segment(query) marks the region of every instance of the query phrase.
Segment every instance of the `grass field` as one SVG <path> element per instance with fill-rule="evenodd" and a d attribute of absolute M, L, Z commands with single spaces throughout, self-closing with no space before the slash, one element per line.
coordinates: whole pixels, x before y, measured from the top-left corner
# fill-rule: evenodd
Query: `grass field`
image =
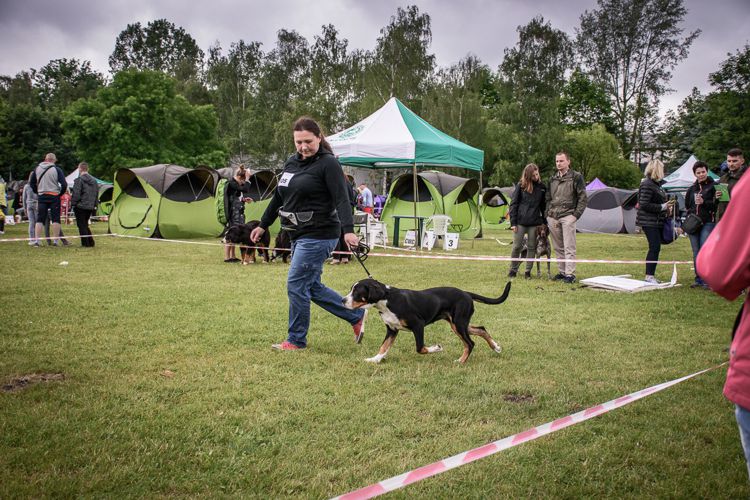
<path fill-rule="evenodd" d="M 81 497 L 196 497 L 325 498 L 351 491 L 623 395 L 721 363 L 728 358 L 729 333 L 739 304 L 726 302 L 708 291 L 690 289 L 691 266 L 678 266 L 680 287 L 631 295 L 597 291 L 538 279 L 516 279 L 507 303 L 497 306 L 478 304 L 474 322 L 485 326 L 505 349 L 500 356 L 479 343 L 466 366 L 455 364 L 462 347 L 445 322 L 428 327 L 427 342 L 443 344 L 444 352 L 426 356 L 416 355 L 412 334 L 404 331 L 382 365 L 362 361 L 376 353 L 385 332 L 381 320 L 372 313 L 362 345 L 354 345 L 350 326 L 314 307 L 307 351 L 273 353 L 269 344 L 285 339 L 287 316 L 284 264 L 244 266 L 223 263 L 221 247 L 99 237 L 95 249 L 42 247 L 0 242 L 4 296 L 0 322 L 0 383 L 13 386 L 25 374 L 63 374 L 61 378 L 0 391 L 0 498 Z M 725 366 L 602 416 L 391 493 L 393 498 L 748 498 L 748 482 L 732 405 L 722 397 Z M 407 289 L 449 285 L 496 297 L 506 282 L 508 263 L 403 259 L 370 256 L 366 265 L 378 280 Z M 644 259 L 645 238 L 622 235 L 578 235 L 578 254 L 581 258 Z M 510 255 L 510 233 L 498 229 L 473 245 L 463 241 L 459 254 Z M 326 266 L 323 282 L 342 293 L 365 274 L 359 265 Z M 627 273 L 642 277 L 642 265 L 578 264 L 578 278 Z M 662 249 L 662 260 L 690 260 L 689 241 L 683 239 Z M 24 237 L 27 226 L 10 226 L 3 238 Z M 660 265 L 656 277 L 667 280 L 672 268 Z"/>

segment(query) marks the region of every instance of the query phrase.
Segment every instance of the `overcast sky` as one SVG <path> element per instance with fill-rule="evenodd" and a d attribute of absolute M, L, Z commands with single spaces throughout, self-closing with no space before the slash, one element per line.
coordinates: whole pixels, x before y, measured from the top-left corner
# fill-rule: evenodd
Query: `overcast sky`
<path fill-rule="evenodd" d="M 433 40 L 431 49 L 439 66 L 449 66 L 472 52 L 495 71 L 502 60 L 503 49 L 517 44 L 516 28 L 540 14 L 555 27 L 573 36 L 581 14 L 596 7 L 596 0 L 536 0 L 432 0 L 404 2 L 389 0 L 265 0 L 232 1 L 228 0 L 124 0 L 0 0 L 0 75 L 14 75 L 19 71 L 42 67 L 51 60 L 61 58 L 89 60 L 97 71 L 108 74 L 108 57 L 112 52 L 117 35 L 130 23 L 141 22 L 144 26 L 151 20 L 165 18 L 184 29 L 193 36 L 204 51 L 217 40 L 225 48 L 237 40 L 260 41 L 265 52 L 273 49 L 278 29 L 296 30 L 311 42 L 324 24 L 334 24 L 341 37 L 349 40 L 349 48 L 373 49 L 381 27 L 386 25 L 398 7 L 414 4 L 431 16 Z M 689 57 L 676 68 L 670 85 L 676 91 L 663 98 L 662 111 L 674 109 L 695 86 L 705 93 L 710 89 L 706 79 L 730 53 L 740 49 L 750 40 L 750 0 L 684 0 L 688 11 L 684 25 L 685 33 L 701 28 L 702 33 L 692 46 Z"/>

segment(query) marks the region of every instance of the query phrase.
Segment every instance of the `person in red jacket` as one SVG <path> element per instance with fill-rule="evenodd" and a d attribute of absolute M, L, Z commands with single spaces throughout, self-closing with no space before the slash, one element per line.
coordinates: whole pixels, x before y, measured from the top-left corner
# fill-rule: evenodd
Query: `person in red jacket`
<path fill-rule="evenodd" d="M 734 300 L 746 289 L 750 286 L 750 240 L 747 229 L 747 215 L 750 211 L 750 176 L 744 176 L 734 188 L 731 199 L 722 218 L 708 238 L 697 256 L 697 272 L 714 292 L 729 300 Z M 741 440 L 750 476 L 750 303 L 746 300 L 736 320 L 730 351 L 729 366 L 723 392 L 726 398 L 735 403 L 735 413 L 740 432 Z"/>

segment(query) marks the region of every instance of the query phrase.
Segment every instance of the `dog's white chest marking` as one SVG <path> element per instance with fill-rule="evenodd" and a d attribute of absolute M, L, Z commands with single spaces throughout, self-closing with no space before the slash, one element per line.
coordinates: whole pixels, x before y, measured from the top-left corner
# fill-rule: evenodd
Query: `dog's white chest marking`
<path fill-rule="evenodd" d="M 386 300 L 378 301 L 375 306 L 378 310 L 381 318 L 388 327 L 394 330 L 400 330 L 404 328 L 404 327 L 399 319 L 393 312 L 388 309 Z"/>

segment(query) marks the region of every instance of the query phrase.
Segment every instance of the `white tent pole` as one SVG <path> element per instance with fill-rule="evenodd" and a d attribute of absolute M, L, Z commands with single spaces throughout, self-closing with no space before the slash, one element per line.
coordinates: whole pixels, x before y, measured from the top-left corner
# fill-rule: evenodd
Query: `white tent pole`
<path fill-rule="evenodd" d="M 478 207 L 481 207 L 482 203 L 482 189 L 483 184 L 482 177 L 482 172 L 480 169 L 479 178 L 479 192 L 478 203 Z"/>
<path fill-rule="evenodd" d="M 416 160 L 413 165 L 413 184 L 414 196 L 413 211 L 414 217 L 415 231 L 417 235 L 417 248 L 419 252 L 421 249 L 421 239 L 422 235 L 420 234 L 417 216 L 418 192 L 417 169 L 417 165 Z"/>

